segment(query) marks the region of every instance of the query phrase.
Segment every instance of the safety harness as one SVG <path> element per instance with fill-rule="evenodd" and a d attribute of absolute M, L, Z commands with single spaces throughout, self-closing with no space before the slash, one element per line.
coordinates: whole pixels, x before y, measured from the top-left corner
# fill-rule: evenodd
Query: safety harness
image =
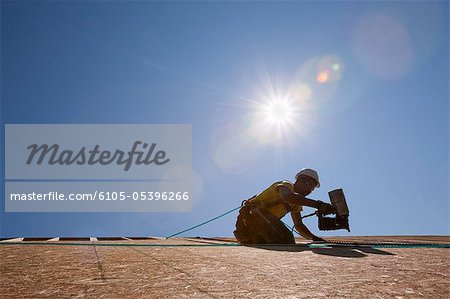
<path fill-rule="evenodd" d="M 252 210 L 257 208 L 261 208 L 266 210 L 270 210 L 271 208 L 281 204 L 285 206 L 286 213 L 281 216 L 280 219 L 284 217 L 287 213 L 291 212 L 294 208 L 294 207 L 289 204 L 281 198 L 279 198 L 276 200 L 266 204 L 262 202 L 252 202 L 252 200 L 256 198 L 258 195 L 256 194 L 250 198 L 242 201 L 241 206 L 242 207 L 247 205 L 251 205 L 250 207 Z M 282 182 L 281 180 L 280 182 L 276 182 L 275 184 L 281 184 Z"/>

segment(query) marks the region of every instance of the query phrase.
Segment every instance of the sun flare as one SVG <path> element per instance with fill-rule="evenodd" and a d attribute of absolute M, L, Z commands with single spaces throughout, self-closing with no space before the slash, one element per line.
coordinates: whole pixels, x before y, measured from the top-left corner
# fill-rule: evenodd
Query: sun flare
<path fill-rule="evenodd" d="M 261 143 L 265 144 L 270 143 L 279 143 L 285 141 L 296 131 L 298 124 L 297 120 L 299 112 L 294 102 L 288 98 L 282 99 L 274 97 L 272 98 L 267 98 L 263 101 L 254 103 L 254 108 L 250 122 L 251 128 L 249 131 L 250 135 Z"/>
<path fill-rule="evenodd" d="M 287 101 L 281 101 L 277 100 L 279 101 L 273 101 L 269 103 L 265 104 L 264 110 L 265 114 L 264 118 L 266 118 L 270 123 L 275 124 L 282 125 L 292 121 L 293 112 L 292 114 L 293 109 L 292 105 Z"/>

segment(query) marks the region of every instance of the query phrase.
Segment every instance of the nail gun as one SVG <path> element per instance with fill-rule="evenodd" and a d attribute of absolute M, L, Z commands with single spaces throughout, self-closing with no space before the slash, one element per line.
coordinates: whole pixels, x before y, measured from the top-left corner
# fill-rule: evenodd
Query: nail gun
<path fill-rule="evenodd" d="M 335 208 L 336 212 L 336 217 L 327 217 L 323 214 L 317 213 L 319 230 L 330 230 L 347 229 L 350 233 L 349 222 L 349 211 L 344 194 L 342 189 L 336 189 L 328 192 L 329 198 L 330 196 L 331 205 Z"/>

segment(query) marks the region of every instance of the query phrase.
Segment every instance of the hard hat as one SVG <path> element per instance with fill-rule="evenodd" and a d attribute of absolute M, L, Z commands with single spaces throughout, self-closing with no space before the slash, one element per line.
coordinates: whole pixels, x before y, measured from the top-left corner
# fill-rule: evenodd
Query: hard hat
<path fill-rule="evenodd" d="M 317 183 L 316 188 L 319 188 L 320 186 L 319 178 L 318 174 L 315 170 L 307 168 L 305 168 L 296 174 L 295 179 L 297 180 L 300 175 L 308 176 L 309 177 L 314 179 Z"/>

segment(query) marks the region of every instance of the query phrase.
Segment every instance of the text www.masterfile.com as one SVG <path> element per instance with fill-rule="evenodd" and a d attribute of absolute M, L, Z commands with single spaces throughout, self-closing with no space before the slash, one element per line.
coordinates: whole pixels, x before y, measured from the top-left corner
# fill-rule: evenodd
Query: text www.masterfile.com
<path fill-rule="evenodd" d="M 27 193 L 10 193 L 10 201 L 24 201 L 22 200 L 31 201 L 93 201 L 97 200 L 106 201 L 113 201 L 117 200 L 121 201 L 130 200 L 138 201 L 136 200 L 165 201 L 182 201 L 189 200 L 189 192 L 185 191 L 174 191 L 154 192 L 150 191 L 132 192 L 117 191 L 112 192 L 108 191 L 97 191 L 90 193 L 71 193 L 67 194 L 63 192 L 53 192 L 39 193 L 35 192 Z"/>

